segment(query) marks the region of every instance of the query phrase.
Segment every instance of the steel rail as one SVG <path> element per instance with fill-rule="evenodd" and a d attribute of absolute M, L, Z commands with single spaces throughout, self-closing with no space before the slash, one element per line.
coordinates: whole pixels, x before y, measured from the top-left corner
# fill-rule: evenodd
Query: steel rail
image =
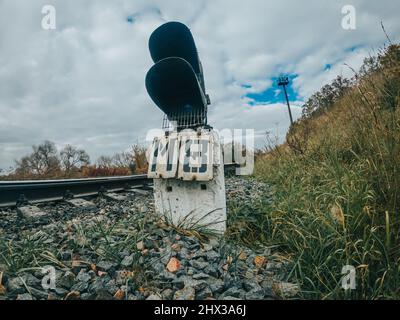
<path fill-rule="evenodd" d="M 76 179 L 44 180 L 8 181 L 0 181 L 0 207 L 11 207 L 26 203 L 32 204 L 36 203 L 54 201 L 66 199 L 97 195 L 101 193 L 121 191 L 141 187 L 145 187 L 151 184 L 152 180 L 145 175 L 138 175 L 94 178 Z M 226 172 L 238 166 L 234 163 L 224 164 Z"/>
<path fill-rule="evenodd" d="M 99 178 L 77 179 L 49 180 L 10 181 L 0 181 L 0 207 L 7 207 L 14 206 L 27 201 L 34 203 L 61 200 L 66 198 L 96 195 L 102 192 L 112 192 L 124 190 L 131 188 L 146 186 L 153 181 L 145 175 L 135 175 L 131 176 L 105 177 Z"/>

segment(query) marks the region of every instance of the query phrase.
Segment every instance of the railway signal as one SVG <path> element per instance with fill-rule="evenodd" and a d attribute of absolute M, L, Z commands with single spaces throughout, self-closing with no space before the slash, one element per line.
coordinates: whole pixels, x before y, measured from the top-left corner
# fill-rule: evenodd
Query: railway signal
<path fill-rule="evenodd" d="M 154 102 L 166 115 L 168 120 L 176 122 L 179 128 L 188 127 L 193 127 L 207 124 L 207 107 L 210 103 L 209 97 L 206 93 L 205 84 L 202 66 L 193 37 L 188 27 L 181 23 L 177 22 L 169 22 L 156 29 L 152 34 L 149 41 L 149 47 L 151 56 L 155 64 L 147 74 L 145 82 L 147 91 Z"/>
<path fill-rule="evenodd" d="M 203 70 L 192 34 L 187 26 L 178 22 L 169 22 L 156 29 L 149 38 L 149 47 L 151 56 L 155 64 L 147 73 L 145 81 L 146 88 L 152 100 L 165 114 L 163 127 L 169 130 L 171 123 L 174 130 L 166 131 L 164 135 L 154 138 L 149 151 L 149 166 L 148 177 L 154 179 L 155 211 L 165 217 L 169 217 L 175 225 L 197 223 L 222 234 L 226 228 L 226 203 L 224 173 L 222 150 L 218 135 L 207 123 L 207 110 L 210 100 L 206 92 Z"/>

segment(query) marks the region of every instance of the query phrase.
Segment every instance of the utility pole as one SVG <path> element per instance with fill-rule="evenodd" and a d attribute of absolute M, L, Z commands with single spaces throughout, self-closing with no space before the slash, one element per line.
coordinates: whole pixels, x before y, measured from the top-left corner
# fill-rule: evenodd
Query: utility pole
<path fill-rule="evenodd" d="M 283 88 L 287 104 L 288 108 L 289 115 L 290 117 L 291 125 L 293 125 L 293 120 L 290 105 L 287 92 L 286 87 L 289 83 L 289 78 L 287 77 L 280 77 L 278 81 L 278 86 L 283 86 Z"/>

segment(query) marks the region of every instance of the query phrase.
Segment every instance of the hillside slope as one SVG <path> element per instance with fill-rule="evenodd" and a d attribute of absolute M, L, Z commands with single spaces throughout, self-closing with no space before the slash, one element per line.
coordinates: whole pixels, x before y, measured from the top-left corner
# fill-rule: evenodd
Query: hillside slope
<path fill-rule="evenodd" d="M 313 96 L 304 106 L 303 117 L 292 126 L 284 145 L 272 148 L 257 158 L 255 176 L 273 185 L 274 195 L 272 203 L 260 203 L 252 207 L 233 210 L 238 213 L 230 217 L 230 236 L 243 242 L 279 245 L 279 250 L 285 252 L 293 267 L 291 277 L 302 285 L 302 298 L 335 299 L 365 299 L 400 298 L 400 211 L 400 45 L 393 44 L 381 50 L 377 56 L 367 58 L 361 70 L 351 79 L 338 78 Z M 342 270 L 345 265 L 353 266 L 356 271 L 356 289 L 344 290 L 342 286 Z M 238 232 L 239 226 L 241 230 L 251 230 L 251 232 Z"/>

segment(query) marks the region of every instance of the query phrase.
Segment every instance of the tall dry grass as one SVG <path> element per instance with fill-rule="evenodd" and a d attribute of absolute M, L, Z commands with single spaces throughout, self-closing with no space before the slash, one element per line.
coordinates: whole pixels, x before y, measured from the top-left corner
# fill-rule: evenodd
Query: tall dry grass
<path fill-rule="evenodd" d="M 287 137 L 287 143 L 274 149 L 256 161 L 256 176 L 272 185 L 274 192 L 272 203 L 258 203 L 251 206 L 231 208 L 230 230 L 252 230 L 244 233 L 231 232 L 230 236 L 250 244 L 276 244 L 286 253 L 292 264 L 292 270 L 289 277 L 299 282 L 302 288 L 302 297 L 321 299 L 380 299 L 400 298 L 400 108 L 399 104 L 400 90 L 400 45 L 391 45 L 381 51 L 376 59 L 376 66 L 355 76 L 352 86 L 338 99 L 322 112 L 316 112 L 298 121 L 291 129 Z M 344 290 L 341 285 L 342 269 L 346 264 L 356 267 L 356 290 Z"/>

